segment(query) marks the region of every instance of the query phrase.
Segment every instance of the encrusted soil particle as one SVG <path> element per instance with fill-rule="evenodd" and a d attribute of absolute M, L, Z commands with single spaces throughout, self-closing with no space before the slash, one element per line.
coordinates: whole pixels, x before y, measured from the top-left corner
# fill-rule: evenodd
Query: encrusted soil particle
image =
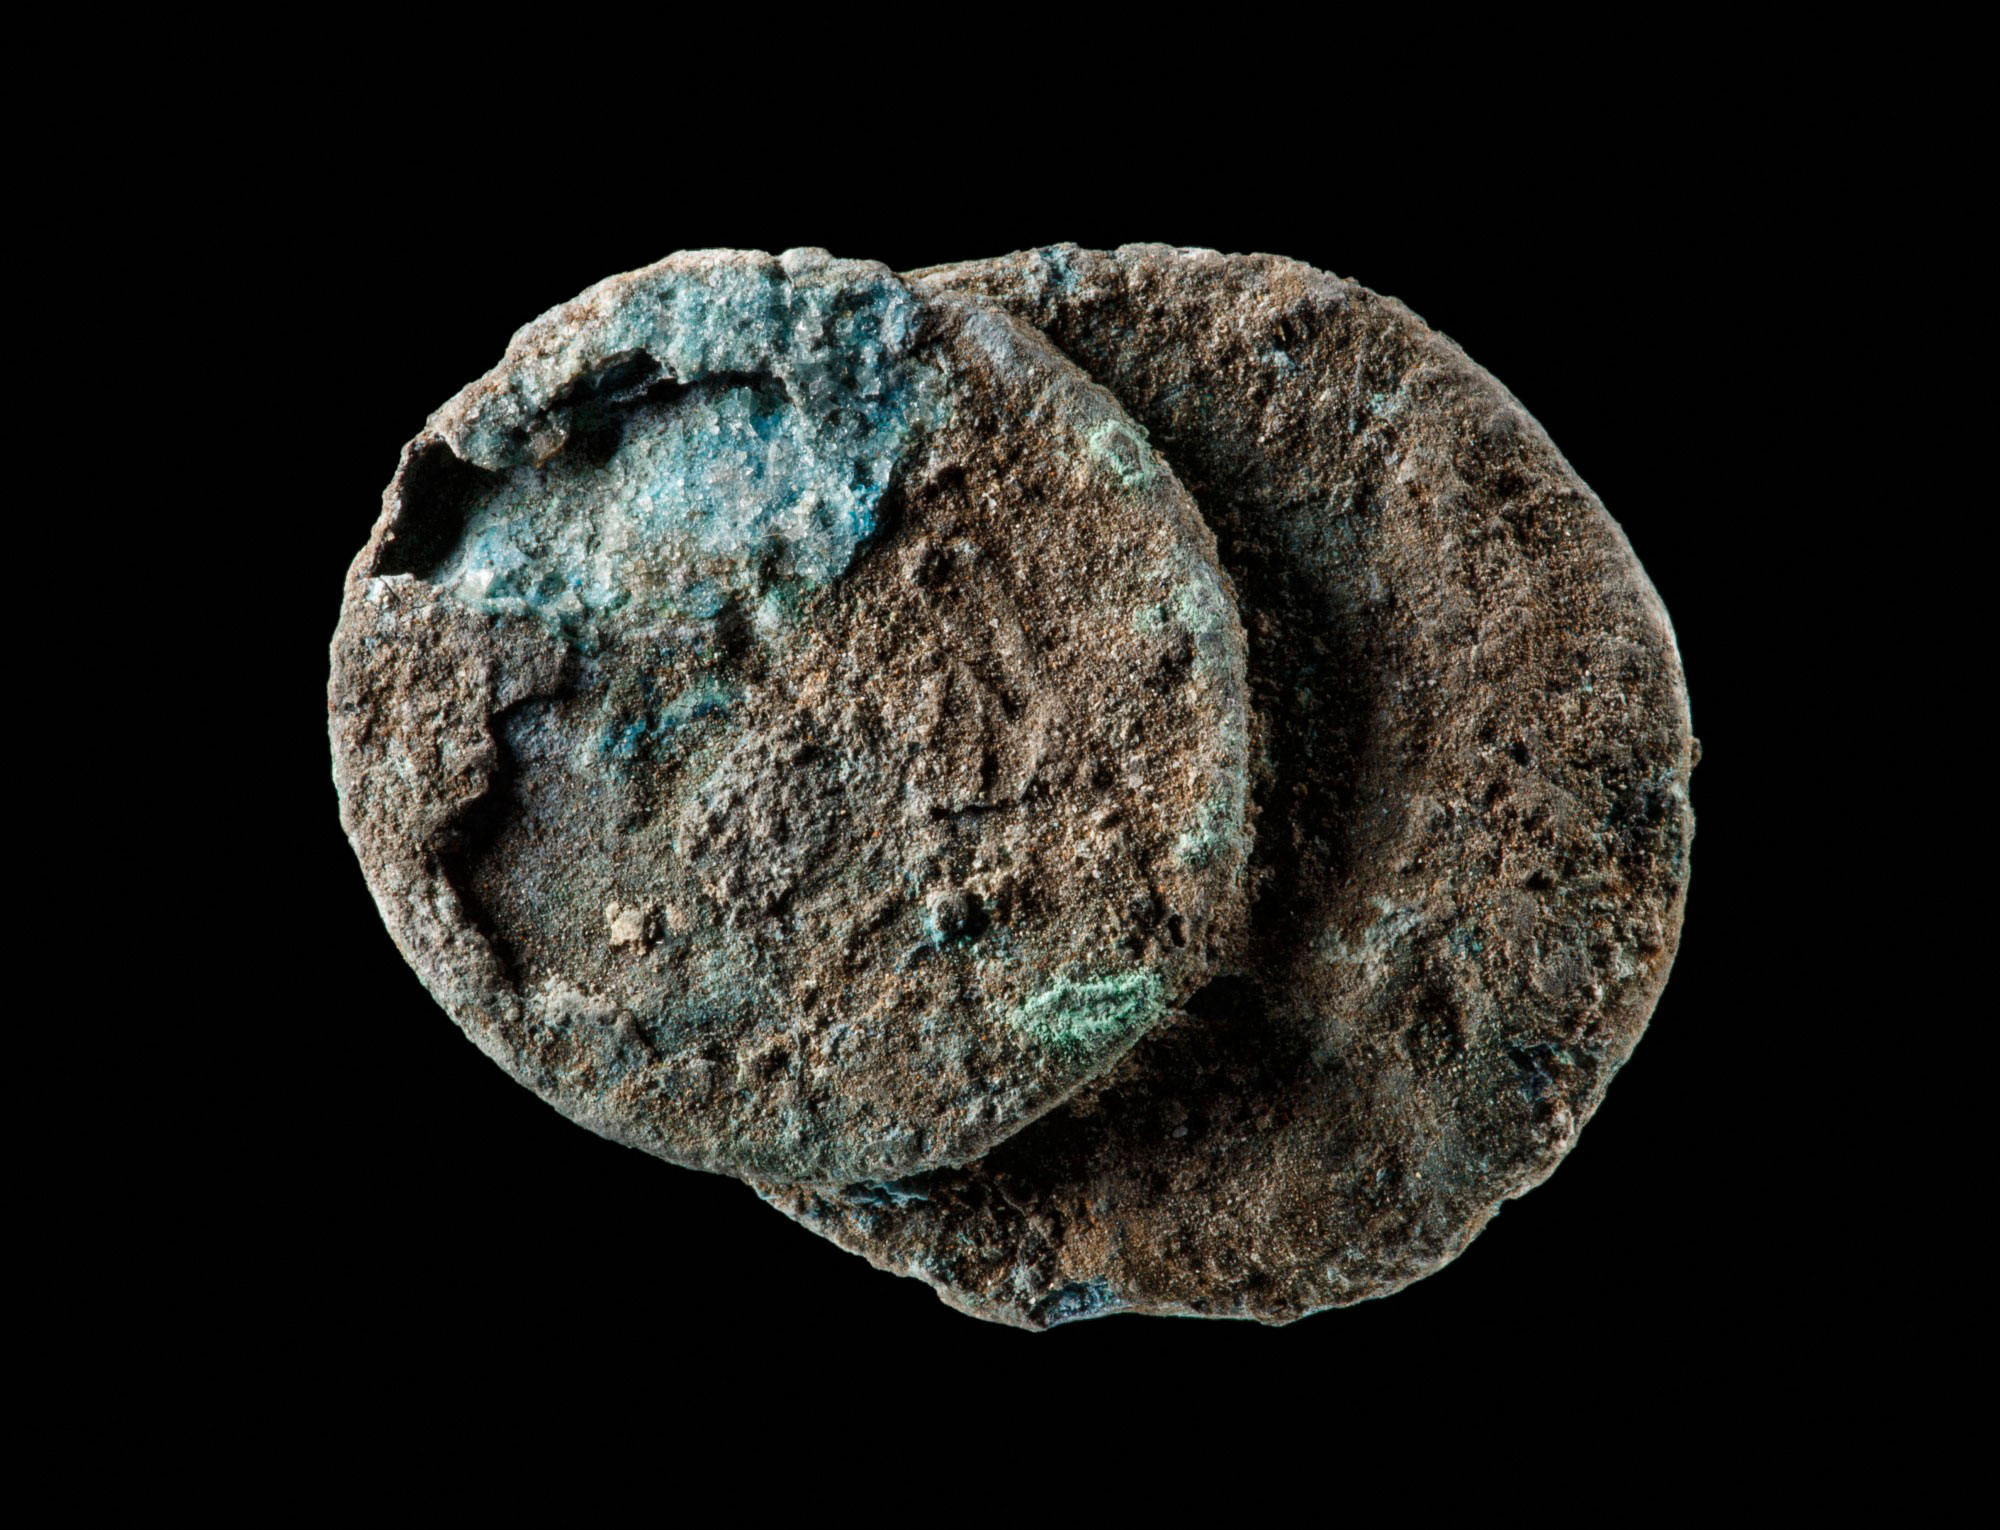
<path fill-rule="evenodd" d="M 604 283 L 520 331 L 498 368 L 442 408 L 406 450 L 373 535 L 350 571 L 334 649 L 329 711 L 342 818 L 391 934 L 451 1017 L 497 1062 L 580 1123 L 677 1163 L 789 1181 L 883 1182 L 970 1160 L 1107 1069 L 1212 974 L 1240 928 L 1249 837 L 1244 635 L 1196 506 L 1112 396 L 1004 312 L 942 287 L 925 297 L 880 266 L 799 252 L 686 254 Z"/>
<path fill-rule="evenodd" d="M 1065 246 L 919 274 L 924 296 L 977 295 L 1037 327 L 1122 402 L 1197 499 L 1216 532 L 1250 632 L 1252 697 L 1264 723 L 1253 788 L 1259 815 L 1249 956 L 1085 1094 L 969 1165 L 892 1185 L 762 1190 L 785 1212 L 886 1269 L 922 1278 L 963 1311 L 1033 1329 L 1121 1310 L 1285 1320 L 1396 1290 L 1459 1254 L 1502 1203 L 1539 1183 L 1567 1152 L 1639 1038 L 1667 975 L 1681 925 L 1693 823 L 1686 786 L 1697 755 L 1673 633 L 1659 601 L 1615 522 L 1508 391 L 1397 302 L 1288 260 L 1139 245 L 1104 254 Z"/>

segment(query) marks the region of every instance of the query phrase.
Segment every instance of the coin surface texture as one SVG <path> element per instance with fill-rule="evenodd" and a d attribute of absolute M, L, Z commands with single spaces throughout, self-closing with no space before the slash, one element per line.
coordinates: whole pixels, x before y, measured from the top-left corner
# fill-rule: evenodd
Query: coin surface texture
<path fill-rule="evenodd" d="M 1250 641 L 1252 694 L 1263 723 L 1253 774 L 1258 814 L 1249 957 L 1091 1090 L 967 1166 L 890 1187 L 762 1190 L 783 1211 L 886 1269 L 922 1278 L 963 1311 L 1033 1329 L 1117 1311 L 1249 1317 L 1273 1323 L 1394 1291 L 1456 1257 L 1506 1200 L 1540 1183 L 1570 1148 L 1639 1038 L 1667 975 L 1680 930 L 1693 825 L 1686 785 L 1698 752 L 1668 617 L 1619 528 L 1509 391 L 1399 303 L 1289 260 L 1142 245 L 1102 254 L 1065 246 L 918 274 L 918 291 L 980 295 L 1036 327 L 1120 399 L 1203 507 L 1235 583 Z"/>
<path fill-rule="evenodd" d="M 1245 903 L 1248 775 L 1243 631 L 1196 505 L 1110 394 L 1002 310 L 940 285 L 927 296 L 878 265 L 799 252 L 686 254 L 604 282 L 521 330 L 496 369 L 445 405 L 406 449 L 373 535 L 351 568 L 334 647 L 329 713 L 342 819 L 389 931 L 443 1008 L 489 1056 L 576 1121 L 676 1163 L 788 1181 L 885 1182 L 972 1159 L 1106 1070 L 1215 972 Z M 350 1043 L 379 1064 L 395 1047 L 358 1015 Z"/>

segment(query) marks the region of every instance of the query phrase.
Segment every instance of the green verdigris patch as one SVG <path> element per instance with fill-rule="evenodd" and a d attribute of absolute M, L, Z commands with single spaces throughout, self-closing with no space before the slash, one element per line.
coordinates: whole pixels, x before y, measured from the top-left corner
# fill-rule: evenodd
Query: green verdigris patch
<path fill-rule="evenodd" d="M 1246 773 L 1232 770 L 1202 801 L 1190 823 L 1176 841 L 1175 853 L 1184 865 L 1197 869 L 1210 865 L 1224 855 L 1241 850 L 1249 788 Z M 1140 608 L 1133 617 L 1134 631 L 1152 632 L 1164 629 L 1171 621 L 1200 640 L 1213 641 L 1231 619 L 1227 596 L 1219 585 L 1195 578 L 1175 582 L 1165 602 Z M 1247 731 L 1241 713 L 1224 719 L 1231 758 L 1247 755 Z"/>
<path fill-rule="evenodd" d="M 1107 420 L 1090 433 L 1086 441 L 1090 456 L 1107 463 L 1126 487 L 1142 487 L 1151 481 L 1155 471 L 1151 452 L 1146 444 L 1144 430 L 1121 420 Z"/>
<path fill-rule="evenodd" d="M 1206 866 L 1241 836 L 1243 804 L 1247 789 L 1239 776 L 1231 789 L 1220 789 L 1202 803 L 1192 824 L 1177 838 L 1175 850 L 1182 863 L 1195 869 Z"/>
<path fill-rule="evenodd" d="M 1166 1008 L 1158 975 L 1151 971 L 1129 971 L 1081 979 L 1062 979 L 1032 996 L 1009 1016 L 1013 1025 L 1051 1048 L 1070 1050 L 1095 1048 L 1153 1025 Z"/>

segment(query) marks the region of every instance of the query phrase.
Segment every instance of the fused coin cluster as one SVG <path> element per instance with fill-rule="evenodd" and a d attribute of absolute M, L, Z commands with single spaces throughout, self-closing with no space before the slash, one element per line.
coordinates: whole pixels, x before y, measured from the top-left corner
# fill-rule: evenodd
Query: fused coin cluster
<path fill-rule="evenodd" d="M 408 449 L 346 586 L 329 701 L 341 816 L 391 935 L 445 1010 L 492 1058 L 578 1122 L 675 1163 L 739 1175 L 790 1217 L 976 1315 L 1035 1329 L 1118 1310 L 1287 1320 L 1394 1290 L 1455 1258 L 1497 1209 L 1554 1169 L 1638 1040 L 1670 967 L 1684 903 L 1695 743 L 1669 621 L 1618 527 L 1511 394 L 1397 302 L 1289 260 L 1146 245 L 1099 253 L 1064 246 L 908 275 L 814 251 L 685 254 L 603 283 L 520 331 L 499 366 L 440 409 Z"/>

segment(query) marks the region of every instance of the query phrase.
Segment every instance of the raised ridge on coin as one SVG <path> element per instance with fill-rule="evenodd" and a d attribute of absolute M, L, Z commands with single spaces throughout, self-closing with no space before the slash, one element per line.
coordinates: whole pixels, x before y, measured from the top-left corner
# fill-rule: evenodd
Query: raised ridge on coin
<path fill-rule="evenodd" d="M 1215 530 L 1250 635 L 1252 698 L 1262 717 L 1252 929 L 1244 968 L 1197 997 L 1191 1022 L 1157 1032 L 1087 1094 L 966 1166 L 881 1192 L 762 1187 L 775 1206 L 883 1268 L 923 1279 L 965 1312 L 1034 1329 L 1120 1311 L 1286 1320 L 1394 1291 L 1456 1257 L 1506 1200 L 1536 1186 L 1562 1159 L 1638 1040 L 1667 976 L 1681 926 L 1693 824 L 1686 787 L 1698 753 L 1668 616 L 1616 524 L 1509 392 L 1399 303 L 1289 260 L 1142 245 L 1105 253 L 1062 246 L 917 274 L 918 291 L 978 294 L 1038 328 L 1119 398 L 1192 491 Z"/>
<path fill-rule="evenodd" d="M 495 370 L 445 405 L 406 449 L 373 534 L 350 570 L 332 656 L 330 727 L 342 819 L 390 933 L 445 1010 L 493 1059 L 579 1123 L 676 1163 L 779 1180 L 883 1183 L 973 1158 L 1110 1066 L 1213 972 L 1241 917 L 1248 836 L 1243 634 L 1209 534 L 1188 495 L 1114 400 L 1028 328 L 970 297 L 919 294 L 882 266 L 803 251 L 687 253 L 607 281 L 522 329 Z M 383 1046 L 357 1017 L 355 1045 Z"/>

